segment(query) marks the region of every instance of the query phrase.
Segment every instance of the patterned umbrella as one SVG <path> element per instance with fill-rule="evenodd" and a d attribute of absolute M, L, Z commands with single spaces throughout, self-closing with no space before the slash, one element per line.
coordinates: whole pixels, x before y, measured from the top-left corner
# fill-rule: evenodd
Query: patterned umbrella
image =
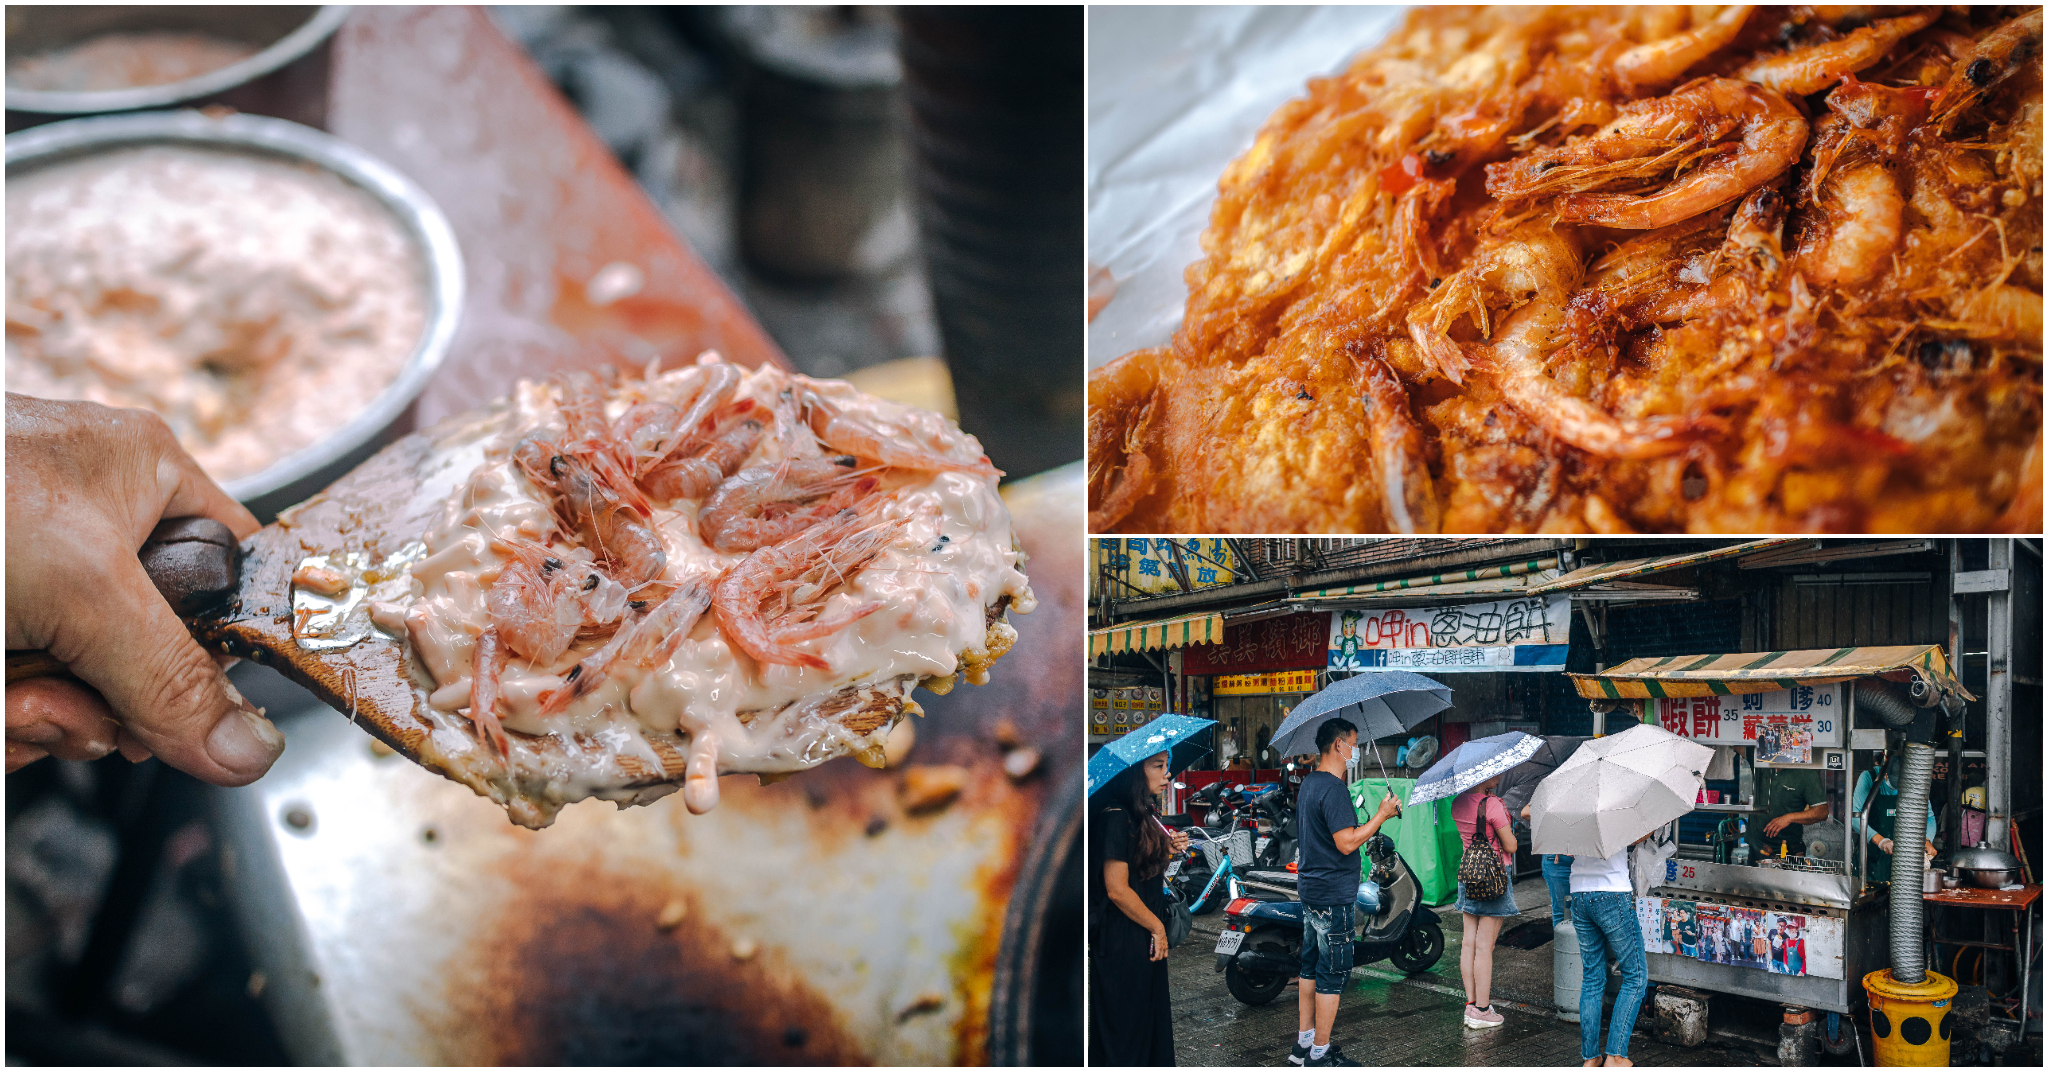
<path fill-rule="evenodd" d="M 1274 733 L 1270 746 L 1281 757 L 1314 753 L 1317 728 L 1331 717 L 1343 717 L 1358 727 L 1361 743 L 1401 734 L 1451 706 L 1450 688 L 1432 679 L 1405 671 L 1367 672 L 1332 684 L 1298 704 Z"/>
<path fill-rule="evenodd" d="M 1544 745 L 1543 739 L 1516 730 L 1505 733 L 1468 741 L 1440 759 L 1418 778 L 1409 802 L 1420 803 L 1455 796 L 1524 763 Z"/>
<path fill-rule="evenodd" d="M 1608 858 L 1652 831 L 1693 810 L 1704 781 L 1702 776 L 1714 750 L 1652 725 L 1639 725 L 1615 735 L 1586 742 L 1538 785 L 1531 802 L 1533 852 Z"/>
<path fill-rule="evenodd" d="M 1086 792 L 1090 797 L 1125 769 L 1142 763 L 1154 755 L 1171 750 L 1169 769 L 1183 768 L 1209 749 L 1204 741 L 1216 721 L 1175 714 L 1169 714 L 1155 719 L 1104 746 L 1088 760 L 1086 775 Z"/>

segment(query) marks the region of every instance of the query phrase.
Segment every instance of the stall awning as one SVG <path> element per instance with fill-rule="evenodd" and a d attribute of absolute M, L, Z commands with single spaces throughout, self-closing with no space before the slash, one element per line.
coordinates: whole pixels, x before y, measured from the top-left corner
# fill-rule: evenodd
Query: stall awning
<path fill-rule="evenodd" d="M 1689 590 L 1630 586 L 1619 582 L 1657 572 L 1684 568 L 1715 560 L 1733 558 L 1800 541 L 1792 536 L 1748 541 L 1690 553 L 1595 564 L 1560 573 L 1556 557 L 1444 574 L 1302 592 L 1292 598 L 1318 606 L 1419 605 L 1569 593 L 1585 598 L 1607 598 L 1619 600 L 1649 600 L 1693 597 Z"/>
<path fill-rule="evenodd" d="M 1943 693 L 1974 699 L 1954 677 L 1940 645 L 1912 645 L 1680 656 L 1634 659 L 1597 674 L 1571 674 L 1579 695 L 1590 699 L 1617 698 L 1683 697 L 1776 691 L 1802 685 L 1820 685 L 1870 676 L 1886 676 L 1900 681 L 1915 675 Z"/>
<path fill-rule="evenodd" d="M 1223 614 L 1219 612 L 1206 612 L 1161 620 L 1127 623 L 1091 632 L 1089 636 L 1089 652 L 1091 657 L 1114 653 L 1179 648 L 1195 644 L 1222 643 L 1224 632 Z"/>

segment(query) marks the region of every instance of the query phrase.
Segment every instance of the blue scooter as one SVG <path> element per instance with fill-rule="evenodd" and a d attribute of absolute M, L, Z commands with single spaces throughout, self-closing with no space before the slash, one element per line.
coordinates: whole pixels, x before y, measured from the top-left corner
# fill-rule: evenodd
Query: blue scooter
<path fill-rule="evenodd" d="M 1225 926 L 1216 945 L 1216 970 L 1224 973 L 1230 994 L 1248 1005 L 1263 1005 L 1275 999 L 1299 974 L 1303 921 L 1296 874 L 1290 872 L 1251 870 L 1241 879 L 1233 878 Z M 1354 967 L 1387 959 L 1399 970 L 1410 975 L 1430 970 L 1442 956 L 1446 945 L 1438 917 L 1423 900 L 1415 877 L 1386 835 L 1376 833 L 1364 846 L 1373 865 L 1369 879 L 1360 886 L 1355 909 L 1359 927 L 1354 943 Z"/>

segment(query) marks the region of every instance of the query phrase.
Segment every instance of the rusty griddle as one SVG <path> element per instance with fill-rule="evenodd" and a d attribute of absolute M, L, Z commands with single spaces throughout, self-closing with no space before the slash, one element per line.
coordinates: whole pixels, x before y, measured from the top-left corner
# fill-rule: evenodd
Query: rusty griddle
<path fill-rule="evenodd" d="M 234 899 L 267 984 L 263 996 L 297 1060 L 325 1063 L 979 1064 L 1017 1050 L 999 1040 L 1017 1030 L 1018 1004 L 1003 993 L 1030 992 L 1035 962 L 1019 944 L 1078 945 L 1080 935 L 1044 932 L 1045 897 L 1011 903 L 1021 881 L 1041 892 L 1048 795 L 1079 778 L 1081 666 L 1072 646 L 1082 623 L 1083 488 L 1076 466 L 1005 488 L 1040 603 L 1034 614 L 1014 616 L 1018 645 L 991 669 L 991 684 L 920 699 L 927 711 L 903 766 L 878 771 L 841 758 L 773 786 L 730 777 L 717 810 L 692 817 L 674 797 L 636 808 L 569 807 L 548 831 L 520 830 L 469 790 L 378 752 L 342 718 L 321 708 L 279 716 L 290 746 L 270 776 L 218 797 L 223 830 L 235 858 Z M 933 767 L 965 774 L 958 797 L 923 806 L 907 786 Z M 1021 747 L 1039 752 L 1037 767 L 1015 779 L 1002 766 Z"/>

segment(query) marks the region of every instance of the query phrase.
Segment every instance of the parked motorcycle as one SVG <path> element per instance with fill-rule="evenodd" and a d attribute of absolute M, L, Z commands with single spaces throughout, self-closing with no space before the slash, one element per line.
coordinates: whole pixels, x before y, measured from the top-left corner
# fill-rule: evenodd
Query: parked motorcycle
<path fill-rule="evenodd" d="M 1216 970 L 1224 973 L 1230 994 L 1248 1005 L 1263 1005 L 1275 999 L 1299 974 L 1303 919 L 1296 874 L 1286 871 L 1249 870 L 1243 880 L 1233 882 L 1224 928 L 1216 947 Z M 1356 906 L 1358 932 L 1354 942 L 1354 967 L 1386 959 L 1397 969 L 1410 975 L 1430 970 L 1442 956 L 1446 945 L 1438 917 L 1423 901 L 1418 882 L 1388 836 L 1377 833 L 1364 845 L 1372 866 L 1368 881 L 1362 884 Z"/>

